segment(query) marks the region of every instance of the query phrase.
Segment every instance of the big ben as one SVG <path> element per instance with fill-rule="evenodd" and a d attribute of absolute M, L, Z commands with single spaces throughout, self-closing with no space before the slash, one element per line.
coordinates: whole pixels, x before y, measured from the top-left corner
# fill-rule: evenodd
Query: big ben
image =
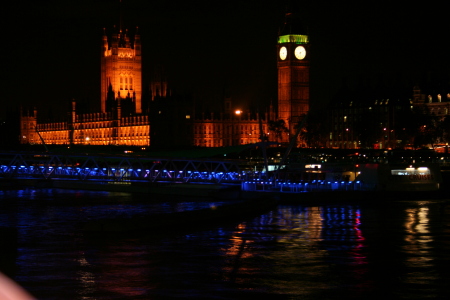
<path fill-rule="evenodd" d="M 278 119 L 283 120 L 291 136 L 295 133 L 295 127 L 305 116 L 309 110 L 309 80 L 310 58 L 310 46 L 308 36 L 304 28 L 303 28 L 294 14 L 288 13 L 283 28 L 279 33 L 277 47 L 278 91 Z M 285 135 L 282 139 L 284 143 L 289 141 L 289 136 Z"/>

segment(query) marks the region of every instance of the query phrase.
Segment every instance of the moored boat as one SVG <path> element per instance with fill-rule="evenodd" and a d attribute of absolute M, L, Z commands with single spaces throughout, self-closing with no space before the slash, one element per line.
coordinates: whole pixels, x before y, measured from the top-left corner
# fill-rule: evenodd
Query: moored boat
<path fill-rule="evenodd" d="M 243 193 L 246 197 L 263 192 L 279 194 L 296 194 L 303 193 L 301 198 L 311 198 L 311 192 L 317 194 L 331 191 L 332 198 L 339 193 L 340 198 L 358 198 L 362 195 L 377 192 L 384 195 L 391 193 L 421 192 L 445 195 L 441 188 L 442 176 L 439 164 L 430 163 L 408 164 L 393 164 L 367 163 L 365 164 L 322 164 L 306 165 L 302 168 L 284 170 L 263 179 L 259 178 L 242 182 L 241 188 Z"/>

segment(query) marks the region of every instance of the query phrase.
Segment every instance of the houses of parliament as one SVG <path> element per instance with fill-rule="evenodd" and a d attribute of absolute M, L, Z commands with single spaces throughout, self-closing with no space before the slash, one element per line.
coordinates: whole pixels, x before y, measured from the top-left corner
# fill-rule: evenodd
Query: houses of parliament
<path fill-rule="evenodd" d="M 184 146 L 217 147 L 250 144 L 260 142 L 262 138 L 275 133 L 270 131 L 269 121 L 281 120 L 284 128 L 283 134 L 278 134 L 278 141 L 288 143 L 289 133 L 294 135 L 294 125 L 309 111 L 309 43 L 307 34 L 297 25 L 297 19 L 287 13 L 286 21 L 278 36 L 277 51 L 278 81 L 278 110 L 271 107 L 264 112 L 242 111 L 233 106 L 231 98 L 225 98 L 221 112 L 209 113 L 196 111 L 192 103 L 171 94 L 166 80 L 162 77 L 151 82 L 148 96 L 143 88 L 141 39 L 138 30 L 133 34 L 119 28 L 109 35 L 104 31 L 101 46 L 101 85 L 100 112 L 80 113 L 75 99 L 71 103 L 67 119 L 62 122 L 39 122 L 37 109 L 22 109 L 20 120 L 20 144 L 88 145 L 167 146 Z"/>

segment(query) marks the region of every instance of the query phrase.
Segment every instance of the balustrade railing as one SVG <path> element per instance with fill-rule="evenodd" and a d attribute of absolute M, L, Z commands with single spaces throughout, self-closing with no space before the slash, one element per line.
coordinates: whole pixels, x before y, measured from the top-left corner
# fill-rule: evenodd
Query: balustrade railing
<path fill-rule="evenodd" d="M 203 182 L 220 183 L 227 182 L 240 183 L 243 173 L 240 169 L 238 161 L 228 160 L 197 160 L 158 158 L 134 156 L 98 156 L 35 154 L 0 154 L 0 177 L 7 178 L 26 178 L 63 179 L 98 180 L 123 181 L 144 180 L 152 182 L 159 181 L 190 182 Z"/>

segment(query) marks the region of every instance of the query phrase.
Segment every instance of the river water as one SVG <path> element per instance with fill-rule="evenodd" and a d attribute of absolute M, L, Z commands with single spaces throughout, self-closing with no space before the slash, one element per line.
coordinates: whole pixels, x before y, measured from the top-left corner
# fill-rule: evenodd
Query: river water
<path fill-rule="evenodd" d="M 1 247 L 0 270 L 17 282 L 38 299 L 245 299 L 262 296 L 267 299 L 448 299 L 450 295 L 450 203 L 435 200 L 365 203 L 363 198 L 359 204 L 320 204 L 320 198 L 316 205 L 279 205 L 272 210 L 250 219 L 196 229 L 175 231 L 165 234 L 152 233 L 144 236 L 93 237 L 85 235 L 81 229 L 86 221 L 112 217 L 125 218 L 137 215 L 188 210 L 223 204 L 213 199 L 180 197 L 174 198 L 114 193 L 51 189 L 26 189 L 0 191 L 0 221 Z"/>

